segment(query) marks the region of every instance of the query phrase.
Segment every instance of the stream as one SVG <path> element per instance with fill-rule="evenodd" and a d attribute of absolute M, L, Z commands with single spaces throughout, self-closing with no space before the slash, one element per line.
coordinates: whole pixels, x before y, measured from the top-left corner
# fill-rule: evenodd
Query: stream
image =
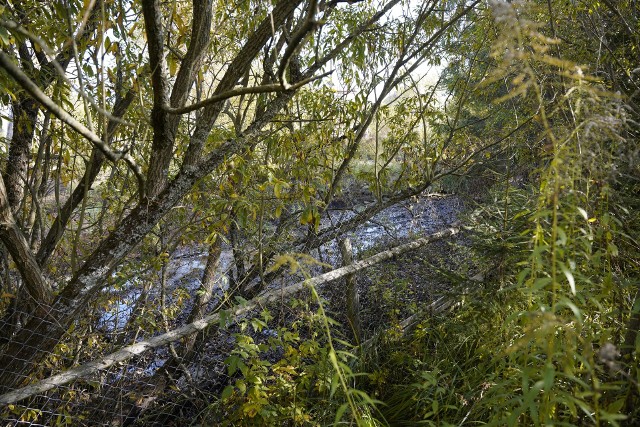
<path fill-rule="evenodd" d="M 376 246 L 391 246 L 414 236 L 432 233 L 440 230 L 456 220 L 463 207 L 462 201 L 456 196 L 423 197 L 408 200 L 389 207 L 345 236 L 351 239 L 355 256 Z M 197 252 L 192 248 L 181 248 L 169 261 L 167 276 L 167 289 L 174 290 L 181 288 L 192 295 L 198 290 L 206 261 L 206 253 Z M 99 328 L 108 332 L 119 332 L 125 327 L 131 316 L 141 292 L 135 281 L 131 280 L 123 285 L 111 307 L 101 313 L 98 323 Z M 220 291 L 228 288 L 228 279 L 227 274 L 232 265 L 233 257 L 230 248 L 224 248 L 220 257 L 218 277 Z M 351 210 L 339 209 L 328 210 L 320 225 L 321 229 L 332 226 L 353 217 L 356 213 Z M 320 248 L 314 255 L 319 255 L 320 261 L 336 266 L 339 261 L 339 251 L 337 243 L 334 239 Z M 158 298 L 157 291 L 149 294 L 150 299 Z M 167 305 L 171 304 L 174 299 L 170 294 L 167 298 Z M 191 304 L 187 304 L 183 310 L 183 314 L 189 310 Z"/>

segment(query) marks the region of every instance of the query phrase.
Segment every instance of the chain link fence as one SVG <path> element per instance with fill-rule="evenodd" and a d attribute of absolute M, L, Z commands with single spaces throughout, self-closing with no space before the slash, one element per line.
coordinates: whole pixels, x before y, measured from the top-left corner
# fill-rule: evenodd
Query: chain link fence
<path fill-rule="evenodd" d="M 194 419 L 215 397 L 229 380 L 224 363 L 224 348 L 217 348 L 213 355 L 208 355 L 206 362 L 197 360 L 185 367 L 188 377 L 184 375 L 177 376 L 170 385 L 166 383 L 167 379 L 160 369 L 162 361 L 166 361 L 170 350 L 167 344 L 139 356 L 103 369 L 97 368 L 78 379 L 66 383 L 56 376 L 43 380 L 49 391 L 25 390 L 32 395 L 4 405 L 1 416 L 4 426 L 64 426 L 68 425 L 105 426 L 148 425 L 169 425 L 173 422 L 183 426 L 185 420 Z M 72 363 L 71 359 L 62 362 Z"/>

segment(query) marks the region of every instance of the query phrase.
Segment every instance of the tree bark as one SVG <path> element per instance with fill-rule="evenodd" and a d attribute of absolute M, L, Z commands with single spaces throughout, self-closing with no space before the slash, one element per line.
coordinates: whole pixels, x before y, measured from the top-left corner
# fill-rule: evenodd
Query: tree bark
<path fill-rule="evenodd" d="M 169 106 L 174 107 L 181 107 L 185 105 L 199 67 L 206 52 L 206 48 L 210 40 L 213 5 L 213 0 L 194 0 L 192 4 L 193 8 L 192 28 L 189 47 L 183 59 L 169 98 L 169 92 L 163 48 L 164 39 L 161 33 L 151 31 L 147 24 L 147 36 L 151 41 L 149 45 L 150 53 L 150 61 L 153 72 L 152 79 L 154 90 L 154 106 L 152 112 L 152 121 L 154 125 L 154 136 L 147 178 L 148 185 L 147 189 L 148 197 L 153 198 L 166 186 L 169 167 L 173 157 L 173 150 L 181 116 L 168 114 L 165 108 Z M 150 0 L 144 2 L 145 20 L 153 24 L 158 28 L 162 28 L 161 15 L 158 2 Z"/>
<path fill-rule="evenodd" d="M 27 292 L 31 300 L 30 302 L 33 306 L 38 308 L 38 313 L 44 315 L 47 311 L 46 306 L 51 302 L 53 294 L 50 286 L 45 279 L 34 256 L 31 251 L 29 244 L 15 220 L 13 213 L 12 213 L 8 195 L 2 180 L 0 180 L 0 239 L 10 254 L 25 284 Z"/>
<path fill-rule="evenodd" d="M 210 245 L 206 265 L 202 277 L 195 303 L 187 319 L 186 323 L 192 323 L 205 317 L 207 308 L 213 297 L 218 280 L 216 280 L 216 274 L 218 270 L 221 252 L 222 248 L 221 243 L 221 239 L 217 239 L 214 243 Z M 175 375 L 177 364 L 188 364 L 193 356 L 193 352 L 198 340 L 198 335 L 194 334 L 185 338 L 183 343 L 182 360 L 178 361 L 172 358 L 163 366 L 163 370 L 168 371 L 171 375 Z"/>
<path fill-rule="evenodd" d="M 345 277 L 346 287 L 346 314 L 353 333 L 356 345 L 360 345 L 362 340 L 361 329 L 360 305 L 356 279 L 355 274 L 350 274 Z M 345 267 L 353 264 L 353 254 L 352 245 L 350 239 L 346 238 L 340 242 L 340 249 L 342 257 L 343 266 Z"/>
<path fill-rule="evenodd" d="M 39 108 L 37 102 L 29 97 L 25 97 L 12 103 L 13 115 L 13 134 L 9 149 L 6 169 L 3 178 L 5 180 L 7 200 L 12 211 L 15 213 L 24 194 L 25 182 L 27 182 L 27 174 L 31 144 L 34 136 Z"/>

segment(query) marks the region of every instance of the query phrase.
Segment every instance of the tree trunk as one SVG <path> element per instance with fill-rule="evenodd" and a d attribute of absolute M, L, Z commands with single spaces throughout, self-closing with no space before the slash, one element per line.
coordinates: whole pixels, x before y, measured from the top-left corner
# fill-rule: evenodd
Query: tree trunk
<path fill-rule="evenodd" d="M 361 335 L 360 303 L 355 274 L 350 274 L 345 277 L 346 285 L 346 299 L 347 317 L 353 333 L 356 345 L 360 345 L 362 336 Z M 349 238 L 346 238 L 340 242 L 340 249 L 342 257 L 343 266 L 345 267 L 353 264 L 353 252 L 351 242 Z"/>
<path fill-rule="evenodd" d="M 216 279 L 216 274 L 218 270 L 221 252 L 221 239 L 216 239 L 216 241 L 210 245 L 209 251 L 205 268 L 202 275 L 201 286 L 198 288 L 196 300 L 188 317 L 186 323 L 192 323 L 203 318 L 206 314 L 208 305 L 214 295 L 214 291 L 218 282 Z M 171 357 L 162 369 L 174 375 L 178 364 L 185 364 L 189 363 L 193 355 L 193 351 L 199 338 L 203 336 L 194 334 L 186 337 L 183 343 L 182 359 L 178 361 Z"/>
<path fill-rule="evenodd" d="M 23 196 L 27 174 L 29 157 L 31 145 L 35 131 L 38 111 L 39 110 L 37 102 L 30 97 L 12 103 L 13 115 L 13 134 L 9 149 L 6 170 L 3 176 L 5 182 L 8 200 L 11 210 L 15 213 Z"/>
<path fill-rule="evenodd" d="M 127 414 L 124 425 L 135 423 L 157 398 L 163 394 L 169 385 L 171 380 L 181 376 L 181 370 L 186 370 L 190 362 L 197 353 L 196 349 L 210 337 L 208 329 L 198 334 L 191 334 L 184 337 L 180 360 L 172 354 L 163 366 L 154 373 L 153 377 L 148 380 L 144 390 L 140 393 L 143 397 L 134 402 L 124 403 L 124 407 L 113 411 L 113 413 L 123 412 Z M 202 275 L 201 285 L 198 289 L 196 300 L 185 323 L 190 324 L 205 317 L 208 305 L 213 296 L 216 283 L 216 274 L 218 269 L 221 252 L 221 239 L 217 239 L 210 246 L 205 268 Z"/>

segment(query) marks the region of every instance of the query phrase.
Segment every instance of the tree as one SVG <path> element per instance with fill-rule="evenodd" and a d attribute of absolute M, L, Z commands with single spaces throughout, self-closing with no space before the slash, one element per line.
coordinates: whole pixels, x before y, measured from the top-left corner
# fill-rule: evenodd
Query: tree
<path fill-rule="evenodd" d="M 10 105 L 15 122 L 0 190 L 0 239 L 13 262 L 4 276 L 4 289 L 16 298 L 4 309 L 3 330 L 8 332 L 2 345 L 0 393 L 21 384 L 50 350 L 64 338 L 70 327 L 87 313 L 90 301 L 113 285 L 113 272 L 151 246 L 167 250 L 165 227 L 173 220 L 181 221 L 174 234 L 202 226 L 209 232 L 189 235 L 200 240 L 213 235 L 228 235 L 234 249 L 236 291 L 250 298 L 268 284 L 267 269 L 273 254 L 296 247 L 309 251 L 392 203 L 422 192 L 432 181 L 438 160 L 444 158 L 457 127 L 454 120 L 444 141 L 434 141 L 401 162 L 401 174 L 386 187 L 388 193 L 340 228 L 318 230 L 319 220 L 336 194 L 376 114 L 403 115 L 407 110 L 392 110 L 388 95 L 405 87 L 422 64 L 437 61 L 443 36 L 465 24 L 464 17 L 480 4 L 479 0 L 404 4 L 397 0 L 378 3 L 282 0 L 276 3 L 239 1 L 231 8 L 209 1 L 195 1 L 191 4 L 148 0 L 126 2 L 70 0 L 64 3 L 34 2 L 3 2 L 0 61 L 4 105 Z M 398 130 L 396 144 L 387 150 L 387 164 L 417 142 Z M 288 230 L 300 223 L 310 226 L 308 235 L 287 245 Z M 207 208 L 189 217 L 175 207 L 181 202 Z M 431 101 L 416 108 L 415 115 L 426 118 L 434 105 Z M 331 89 L 330 73 L 341 88 Z"/>

